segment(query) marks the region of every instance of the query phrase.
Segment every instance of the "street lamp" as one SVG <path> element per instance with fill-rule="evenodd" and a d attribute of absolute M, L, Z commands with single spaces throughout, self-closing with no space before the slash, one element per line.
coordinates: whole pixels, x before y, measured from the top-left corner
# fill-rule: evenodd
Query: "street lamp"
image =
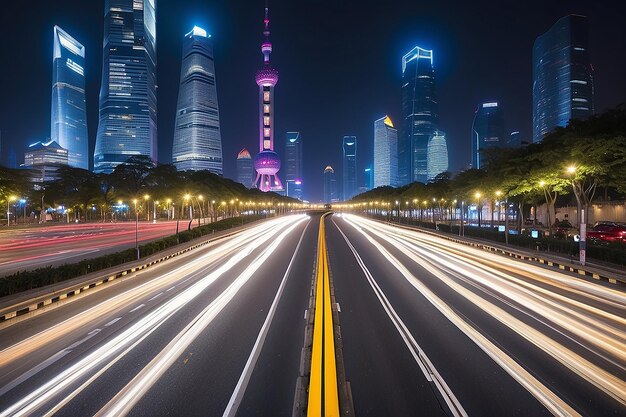
<path fill-rule="evenodd" d="M 153 200 L 153 210 L 154 208 L 153 217 L 153 223 L 156 223 L 157 215 L 157 213 L 156 209 L 159 204 L 159 201 Z"/>
<path fill-rule="evenodd" d="M 576 197 L 580 211 L 579 222 L 579 261 L 582 266 L 585 266 L 586 260 L 586 228 L 585 207 L 581 201 L 584 196 L 584 191 L 581 190 L 582 187 L 576 182 L 576 173 L 578 168 L 574 165 L 571 165 L 566 168 L 567 175 L 571 177 L 571 181 L 574 193 Z"/>
<path fill-rule="evenodd" d="M 138 261 L 140 257 L 138 243 L 138 217 L 137 204 L 138 200 L 136 198 L 134 199 L 133 200 L 136 217 L 135 240 L 135 247 L 136 251 L 137 259 Z"/>
<path fill-rule="evenodd" d="M 143 197 L 146 202 L 146 210 L 147 220 L 149 223 L 149 215 L 150 213 L 149 208 L 148 201 L 150 197 L 147 193 L 144 197 Z"/>
<path fill-rule="evenodd" d="M 10 224 L 10 203 L 18 199 L 14 196 L 9 196 L 7 199 L 7 225 L 9 228 Z"/>

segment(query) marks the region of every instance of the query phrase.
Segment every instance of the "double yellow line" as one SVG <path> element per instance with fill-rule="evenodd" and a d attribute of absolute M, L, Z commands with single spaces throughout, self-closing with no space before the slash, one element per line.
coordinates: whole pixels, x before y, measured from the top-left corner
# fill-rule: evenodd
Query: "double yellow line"
<path fill-rule="evenodd" d="M 340 417 L 339 407 L 333 321 L 330 292 L 330 286 L 328 258 L 326 247 L 324 218 L 328 214 L 324 214 L 320 220 L 318 243 L 316 281 L 315 311 L 310 379 L 308 398 L 307 417 Z"/>

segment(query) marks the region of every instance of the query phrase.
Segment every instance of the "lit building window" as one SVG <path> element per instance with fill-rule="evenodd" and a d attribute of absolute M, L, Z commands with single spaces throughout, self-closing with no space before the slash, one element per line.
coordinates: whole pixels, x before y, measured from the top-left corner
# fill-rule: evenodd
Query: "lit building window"
<path fill-rule="evenodd" d="M 265 103 L 269 103 L 270 101 L 270 95 L 269 91 L 265 91 L 263 95 L 263 99 Z"/>

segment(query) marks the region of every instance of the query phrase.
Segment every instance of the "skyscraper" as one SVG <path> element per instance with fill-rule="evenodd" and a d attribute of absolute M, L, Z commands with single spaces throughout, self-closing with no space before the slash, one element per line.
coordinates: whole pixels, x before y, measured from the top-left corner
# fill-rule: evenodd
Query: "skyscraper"
<path fill-rule="evenodd" d="M 245 147 L 238 153 L 236 162 L 237 178 L 237 182 L 242 184 L 249 188 L 253 187 L 254 174 L 254 170 L 253 165 L 252 158 L 249 152 Z"/>
<path fill-rule="evenodd" d="M 274 150 L 274 88 L 278 81 L 278 72 L 270 63 L 270 55 L 272 51 L 272 45 L 269 39 L 270 32 L 269 27 L 269 12 L 268 7 L 265 7 L 264 32 L 264 39 L 261 48 L 264 58 L 264 65 L 256 74 L 255 79 L 259 89 L 259 142 L 260 152 L 254 157 L 254 166 L 257 173 L 255 181 L 255 186 L 265 192 L 270 191 L 283 192 L 283 186 L 277 174 L 281 166 L 281 162 L 279 156 Z"/>
<path fill-rule="evenodd" d="M 336 187 L 336 182 L 334 169 L 330 165 L 325 168 L 324 173 L 324 194 L 323 203 L 328 204 L 333 203 L 338 201 Z"/>
<path fill-rule="evenodd" d="M 433 180 L 436 176 L 444 172 L 448 171 L 449 161 L 447 144 L 445 132 L 438 130 L 430 137 L 428 144 L 427 173 L 427 180 L 429 181 Z"/>
<path fill-rule="evenodd" d="M 85 47 L 58 26 L 54 26 L 53 55 L 52 95 L 51 118 L 51 139 L 67 150 L 68 154 L 68 162 L 70 166 L 89 170 L 89 147 L 87 129 L 84 68 L 85 64 Z"/>
<path fill-rule="evenodd" d="M 357 140 L 356 136 L 344 136 L 342 141 L 343 159 L 343 180 L 342 184 L 343 188 L 343 200 L 349 200 L 357 193 L 357 163 L 356 159 L 357 147 Z"/>
<path fill-rule="evenodd" d="M 477 169 L 484 168 L 483 164 L 481 160 L 483 158 L 482 154 L 484 149 L 506 146 L 506 140 L 504 126 L 504 121 L 501 108 L 497 102 L 488 102 L 480 105 L 476 110 L 472 128 L 472 167 Z"/>
<path fill-rule="evenodd" d="M 374 122 L 374 174 L 373 187 L 388 186 L 398 187 L 398 138 L 397 131 L 389 117 L 386 116 L 379 119 Z"/>
<path fill-rule="evenodd" d="M 556 127 L 565 127 L 571 119 L 583 119 L 592 115 L 594 110 L 593 103 L 593 71 L 590 61 L 587 18 L 579 15 L 569 15 L 560 19 L 545 33 L 536 39 L 533 48 L 533 142 L 540 142 L 544 136 Z"/>
<path fill-rule="evenodd" d="M 302 169 L 303 145 L 301 136 L 299 132 L 286 132 L 285 155 L 285 161 L 286 167 L 285 172 L 287 196 L 299 199 L 302 199 Z"/>
<path fill-rule="evenodd" d="M 173 142 L 172 161 L 178 170 L 207 170 L 219 175 L 223 175 L 222 150 L 218 102 L 214 61 L 211 37 L 204 29 L 195 26 L 192 30 L 184 36 L 183 51 L 176 118 Z"/>
<path fill-rule="evenodd" d="M 438 128 L 439 124 L 438 106 L 435 85 L 435 77 L 433 63 L 433 51 L 416 47 L 402 57 L 402 110 L 404 119 L 401 128 L 401 134 L 398 140 L 398 168 L 399 184 L 404 185 L 414 181 L 427 182 L 427 167 L 428 143 L 431 137 Z"/>
<path fill-rule="evenodd" d="M 129 157 L 141 155 L 150 157 L 153 161 L 157 161 L 157 112 L 156 89 L 156 0 L 105 0 L 105 19 L 102 82 L 100 93 L 100 115 L 94 155 L 94 172 L 111 172 L 118 165 L 127 161 Z"/>

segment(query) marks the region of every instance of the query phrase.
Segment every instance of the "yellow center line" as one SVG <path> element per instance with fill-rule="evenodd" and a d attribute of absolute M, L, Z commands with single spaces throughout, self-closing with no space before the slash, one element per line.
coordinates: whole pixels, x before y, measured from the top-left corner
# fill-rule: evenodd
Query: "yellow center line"
<path fill-rule="evenodd" d="M 310 380 L 307 413 L 307 417 L 321 417 L 322 415 L 330 417 L 339 417 L 339 408 L 334 337 L 334 331 L 330 291 L 330 285 L 328 261 L 328 257 L 326 248 L 324 219 L 326 215 L 323 215 L 320 221 L 318 240 L 318 250 L 317 259 L 315 312 Z"/>

